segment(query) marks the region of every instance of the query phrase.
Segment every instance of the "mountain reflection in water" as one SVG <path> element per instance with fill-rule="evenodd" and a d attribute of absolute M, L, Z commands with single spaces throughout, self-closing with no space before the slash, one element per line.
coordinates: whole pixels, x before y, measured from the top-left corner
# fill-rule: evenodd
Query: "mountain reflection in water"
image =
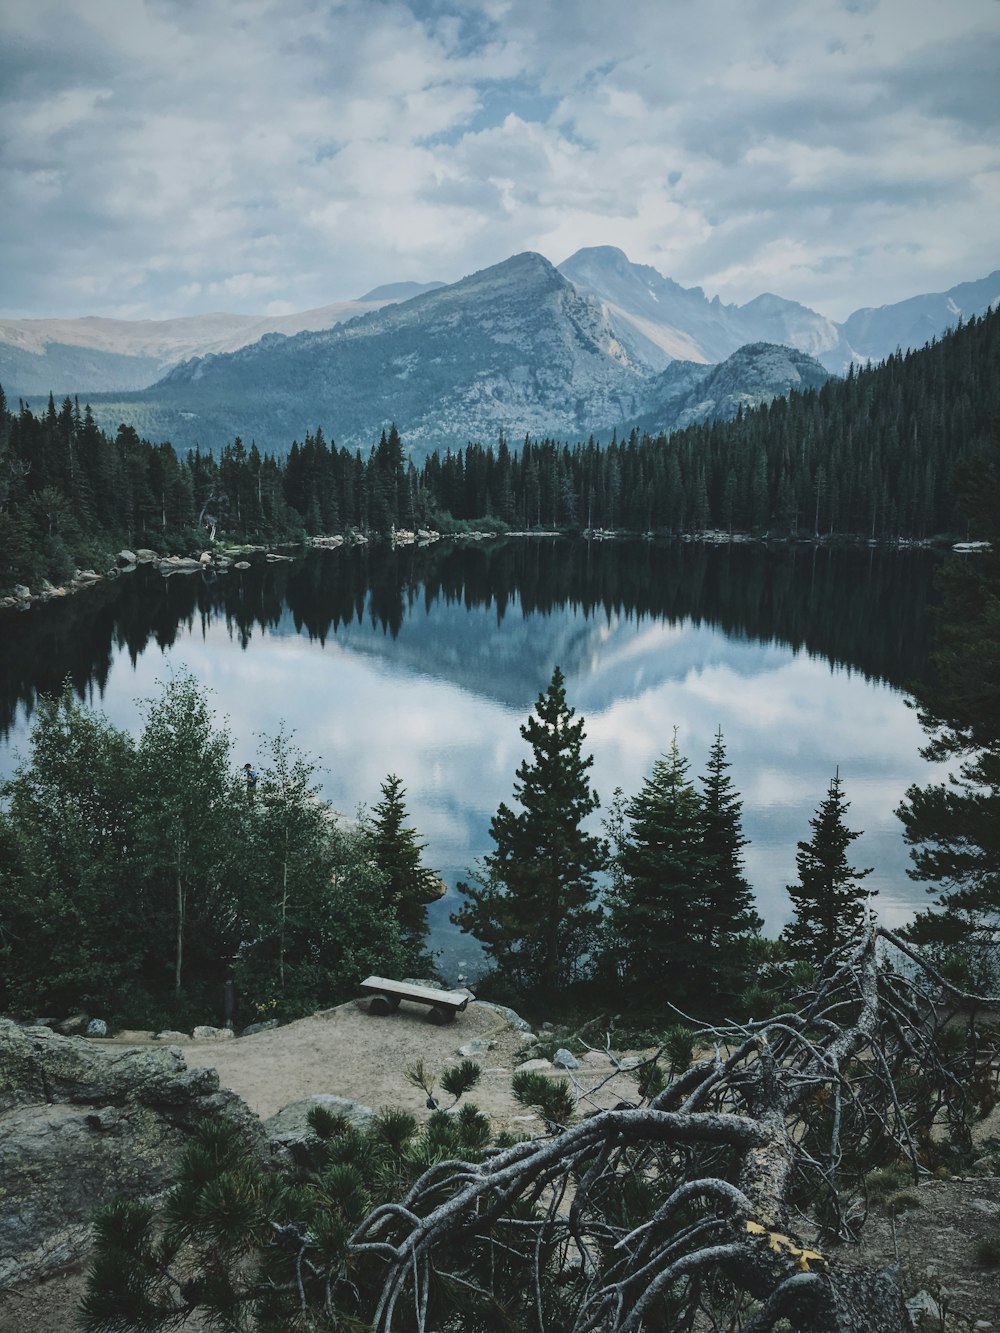
<path fill-rule="evenodd" d="M 386 773 L 398 773 L 407 790 L 408 813 L 426 844 L 426 859 L 452 886 L 490 846 L 489 820 L 500 801 L 510 801 L 515 770 L 527 752 L 518 730 L 558 662 L 566 676 L 569 702 L 584 716 L 594 784 L 607 803 L 616 787 L 634 793 L 676 728 L 693 777 L 702 774 L 714 732 L 722 726 L 734 783 L 743 797 L 747 868 L 770 932 L 778 930 L 789 912 L 785 885 L 795 877 L 795 851 L 836 767 L 844 779 L 851 827 L 866 830 L 852 849 L 854 864 L 874 865 L 880 912 L 897 925 L 926 894 L 906 877 L 908 858 L 893 811 L 910 782 L 926 780 L 933 770 L 918 755 L 923 735 L 903 692 L 927 658 L 926 604 L 934 560 L 927 552 L 747 545 L 603 543 L 538 538 L 399 548 L 343 548 L 204 581 L 200 575 L 165 579 L 148 569 L 0 622 L 0 776 L 11 772 L 39 691 L 56 691 L 65 679 L 120 726 L 139 730 L 138 700 L 156 693 L 156 682 L 184 663 L 213 691 L 217 713 L 228 718 L 241 763 L 285 720 L 306 752 L 321 758 L 324 794 L 346 813 L 376 801 Z M 475 973 L 478 950 L 446 922 L 455 902 L 453 891 L 430 909 L 444 971 Z"/>

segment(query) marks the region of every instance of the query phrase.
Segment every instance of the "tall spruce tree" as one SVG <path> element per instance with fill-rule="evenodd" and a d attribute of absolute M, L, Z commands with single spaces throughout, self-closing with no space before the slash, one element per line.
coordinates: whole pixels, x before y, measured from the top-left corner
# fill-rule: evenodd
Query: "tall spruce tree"
<path fill-rule="evenodd" d="M 948 562 L 940 572 L 930 676 L 915 690 L 922 724 L 930 737 L 923 756 L 957 765 L 947 782 L 909 788 L 898 812 L 913 861 L 910 877 L 928 883 L 928 892 L 937 894 L 937 908 L 918 913 L 906 933 L 913 942 L 928 947 L 954 967 L 969 985 L 991 989 L 1000 978 L 1000 428 L 995 429 L 992 451 L 957 469 L 952 483 L 972 535 L 989 545 Z"/>
<path fill-rule="evenodd" d="M 417 832 L 406 824 L 405 790 L 399 777 L 390 773 L 381 785 L 382 800 L 376 804 L 368 829 L 373 857 L 384 879 L 383 903 L 397 918 L 406 939 L 413 945 L 420 946 L 429 932 L 426 916 L 426 905 L 441 895 L 443 888 L 440 878 L 431 870 L 422 865 L 421 858 L 426 844 L 419 842 Z"/>
<path fill-rule="evenodd" d="M 701 778 L 703 793 L 703 852 L 706 858 L 705 903 L 705 926 L 706 964 L 717 991 L 733 995 L 745 985 L 748 960 L 747 943 L 759 930 L 763 922 L 755 909 L 753 889 L 745 877 L 742 850 L 748 841 L 742 833 L 742 803 L 727 772 L 729 768 L 721 727 L 712 744 L 705 775 Z"/>
<path fill-rule="evenodd" d="M 843 817 L 851 804 L 845 799 L 838 769 L 830 783 L 827 794 L 810 823 L 814 836 L 808 841 L 799 841 L 796 859 L 799 881 L 787 889 L 793 903 L 794 916 L 781 935 L 793 956 L 819 967 L 826 957 L 849 939 L 863 920 L 865 904 L 871 892 L 861 886 L 872 869 L 856 870 L 848 862 L 847 849 L 862 833 L 848 829 Z"/>
<path fill-rule="evenodd" d="M 583 754 L 584 722 L 567 703 L 562 672 L 557 665 L 547 691 L 538 697 L 534 713 L 519 730 L 533 752 L 517 769 L 514 792 L 520 811 L 501 803 L 490 825 L 496 850 L 485 856 L 473 883 L 459 884 L 469 901 L 451 920 L 479 939 L 501 975 L 519 985 L 548 992 L 578 978 L 593 947 L 600 909 L 595 906 L 597 873 L 606 861 L 604 840 L 584 830 L 583 823 L 600 805 L 587 776 L 594 759 Z"/>
<path fill-rule="evenodd" d="M 705 846 L 704 802 L 689 778 L 689 762 L 680 752 L 675 730 L 670 752 L 655 762 L 639 793 L 623 806 L 627 825 L 620 824 L 615 839 L 615 865 L 608 893 L 604 956 L 621 983 L 627 986 L 645 1004 L 658 1005 L 667 998 L 682 998 L 701 991 L 711 940 L 705 892 L 712 862 Z"/>

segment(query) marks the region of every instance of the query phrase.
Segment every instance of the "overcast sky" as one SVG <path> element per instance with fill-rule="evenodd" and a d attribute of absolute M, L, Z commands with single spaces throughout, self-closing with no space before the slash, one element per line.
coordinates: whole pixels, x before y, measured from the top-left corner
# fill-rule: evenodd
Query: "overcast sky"
<path fill-rule="evenodd" d="M 769 290 L 841 319 L 852 311 L 984 276 L 1000 264 L 1000 2 L 990 0 L 6 0 L 0 5 L 1 189 L 0 313 L 8 317 L 103 315 L 158 318 L 217 310 L 286 313 L 360 295 L 378 284 L 407 279 L 452 281 L 529 248 L 558 263 L 582 246 L 612 244 L 677 281 L 739 303 Z"/>

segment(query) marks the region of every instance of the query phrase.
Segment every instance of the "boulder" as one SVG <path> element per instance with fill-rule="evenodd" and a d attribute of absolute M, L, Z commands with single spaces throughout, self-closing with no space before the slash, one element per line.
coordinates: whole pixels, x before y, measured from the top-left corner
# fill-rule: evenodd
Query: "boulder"
<path fill-rule="evenodd" d="M 135 553 L 137 563 L 151 563 L 159 559 L 157 552 L 148 548 L 138 548 Z"/>
<path fill-rule="evenodd" d="M 121 565 L 135 565 L 138 561 L 138 554 L 128 549 L 124 549 L 118 552 L 117 559 Z"/>
<path fill-rule="evenodd" d="M 252 1023 L 248 1025 L 241 1030 L 240 1036 L 245 1037 L 253 1035 L 259 1032 L 270 1030 L 279 1026 L 278 1019 L 269 1019 L 269 1020 Z"/>
<path fill-rule="evenodd" d="M 517 1066 L 517 1072 L 522 1072 L 545 1071 L 550 1070 L 554 1067 L 552 1061 L 544 1058 L 538 1058 L 534 1059 L 530 1059 Z"/>
<path fill-rule="evenodd" d="M 580 1068 L 580 1062 L 567 1048 L 558 1048 L 553 1057 L 553 1064 L 556 1069 L 573 1070 Z"/>
<path fill-rule="evenodd" d="M 186 1042 L 190 1040 L 189 1034 L 175 1030 L 163 1030 L 154 1034 L 154 1040 L 174 1044 L 182 1042 Z"/>
<path fill-rule="evenodd" d="M 225 1116 L 237 1124 L 264 1157 L 267 1149 L 259 1121 L 235 1093 L 220 1090 L 215 1070 L 188 1070 L 176 1047 L 133 1049 L 58 1035 L 43 1027 L 23 1028 L 0 1018 L 0 1288 L 42 1277 L 80 1258 L 89 1243 L 92 1211 L 120 1193 L 136 1198 L 160 1194 L 171 1182 L 179 1156 L 195 1127 L 207 1116 Z"/>
<path fill-rule="evenodd" d="M 457 1054 L 464 1058 L 474 1058 L 485 1054 L 496 1047 L 496 1041 L 486 1038 L 475 1038 L 458 1048 Z"/>
<path fill-rule="evenodd" d="M 263 1129 L 272 1153 L 280 1160 L 285 1153 L 294 1161 L 300 1164 L 308 1163 L 313 1150 L 319 1143 L 319 1138 L 308 1122 L 309 1112 L 317 1106 L 322 1106 L 333 1115 L 342 1116 L 356 1128 L 363 1129 L 369 1124 L 375 1114 L 372 1108 L 347 1098 L 332 1094 L 315 1094 L 288 1105 L 263 1122 Z"/>
<path fill-rule="evenodd" d="M 88 1014 L 78 1013 L 54 1024 L 55 1031 L 61 1035 L 70 1036 L 81 1035 L 90 1020 Z"/>
<path fill-rule="evenodd" d="M 30 590 L 26 585 L 20 584 L 14 584 L 12 590 L 13 596 L 20 601 L 25 601 L 29 599 L 31 595 Z"/>
<path fill-rule="evenodd" d="M 103 1019 L 95 1018 L 89 1021 L 86 1026 L 84 1035 L 91 1038 L 105 1038 L 108 1034 L 107 1023 Z"/>
<path fill-rule="evenodd" d="M 235 1036 L 231 1029 L 214 1027 L 206 1025 L 200 1025 L 193 1028 L 192 1037 L 194 1041 L 219 1041 L 231 1039 Z"/>
<path fill-rule="evenodd" d="M 235 562 L 234 568 L 238 570 L 245 570 L 251 568 L 250 562 L 243 560 Z"/>
<path fill-rule="evenodd" d="M 162 559 L 158 562 L 158 567 L 161 574 L 168 575 L 175 573 L 192 573 L 200 571 L 202 567 L 200 560 L 188 557 L 170 556 Z"/>
<path fill-rule="evenodd" d="M 531 1025 L 517 1014 L 512 1008 L 482 1000 L 471 1001 L 496 1013 L 502 1017 L 515 1028 L 523 1032 L 532 1032 Z"/>

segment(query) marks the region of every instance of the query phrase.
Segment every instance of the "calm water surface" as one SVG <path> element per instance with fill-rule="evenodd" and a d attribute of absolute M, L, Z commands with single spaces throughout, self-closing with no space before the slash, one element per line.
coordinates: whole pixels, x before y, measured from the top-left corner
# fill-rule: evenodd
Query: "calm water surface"
<path fill-rule="evenodd" d="M 150 570 L 0 622 L 0 775 L 9 774 L 25 745 L 34 699 L 67 677 L 118 726 L 139 730 L 138 701 L 157 692 L 157 683 L 184 665 L 215 692 L 216 712 L 228 719 L 239 765 L 261 752 L 258 737 L 288 724 L 301 748 L 320 759 L 323 793 L 347 814 L 378 801 L 380 782 L 393 771 L 405 784 L 411 821 L 427 844 L 425 858 L 452 887 L 430 913 L 444 972 L 476 974 L 477 947 L 448 924 L 457 881 L 491 845 L 487 827 L 499 803 L 511 800 L 514 771 L 528 752 L 518 730 L 558 663 L 566 676 L 569 702 L 584 716 L 594 784 L 606 803 L 617 786 L 631 796 L 676 732 L 694 776 L 701 775 L 716 728 L 724 730 L 733 781 L 743 797 L 747 869 L 769 932 L 777 932 L 789 914 L 785 885 L 795 878 L 795 848 L 838 765 L 851 803 L 848 824 L 865 832 L 852 848 L 854 865 L 872 865 L 879 910 L 888 925 L 900 924 L 927 896 L 907 875 L 908 858 L 894 810 L 910 782 L 924 782 L 936 772 L 918 756 L 923 735 L 904 692 L 926 655 L 925 607 L 934 560 L 924 552 L 604 543 L 513 538 L 465 547 L 337 550 L 204 582 L 200 575 L 164 579 Z"/>

